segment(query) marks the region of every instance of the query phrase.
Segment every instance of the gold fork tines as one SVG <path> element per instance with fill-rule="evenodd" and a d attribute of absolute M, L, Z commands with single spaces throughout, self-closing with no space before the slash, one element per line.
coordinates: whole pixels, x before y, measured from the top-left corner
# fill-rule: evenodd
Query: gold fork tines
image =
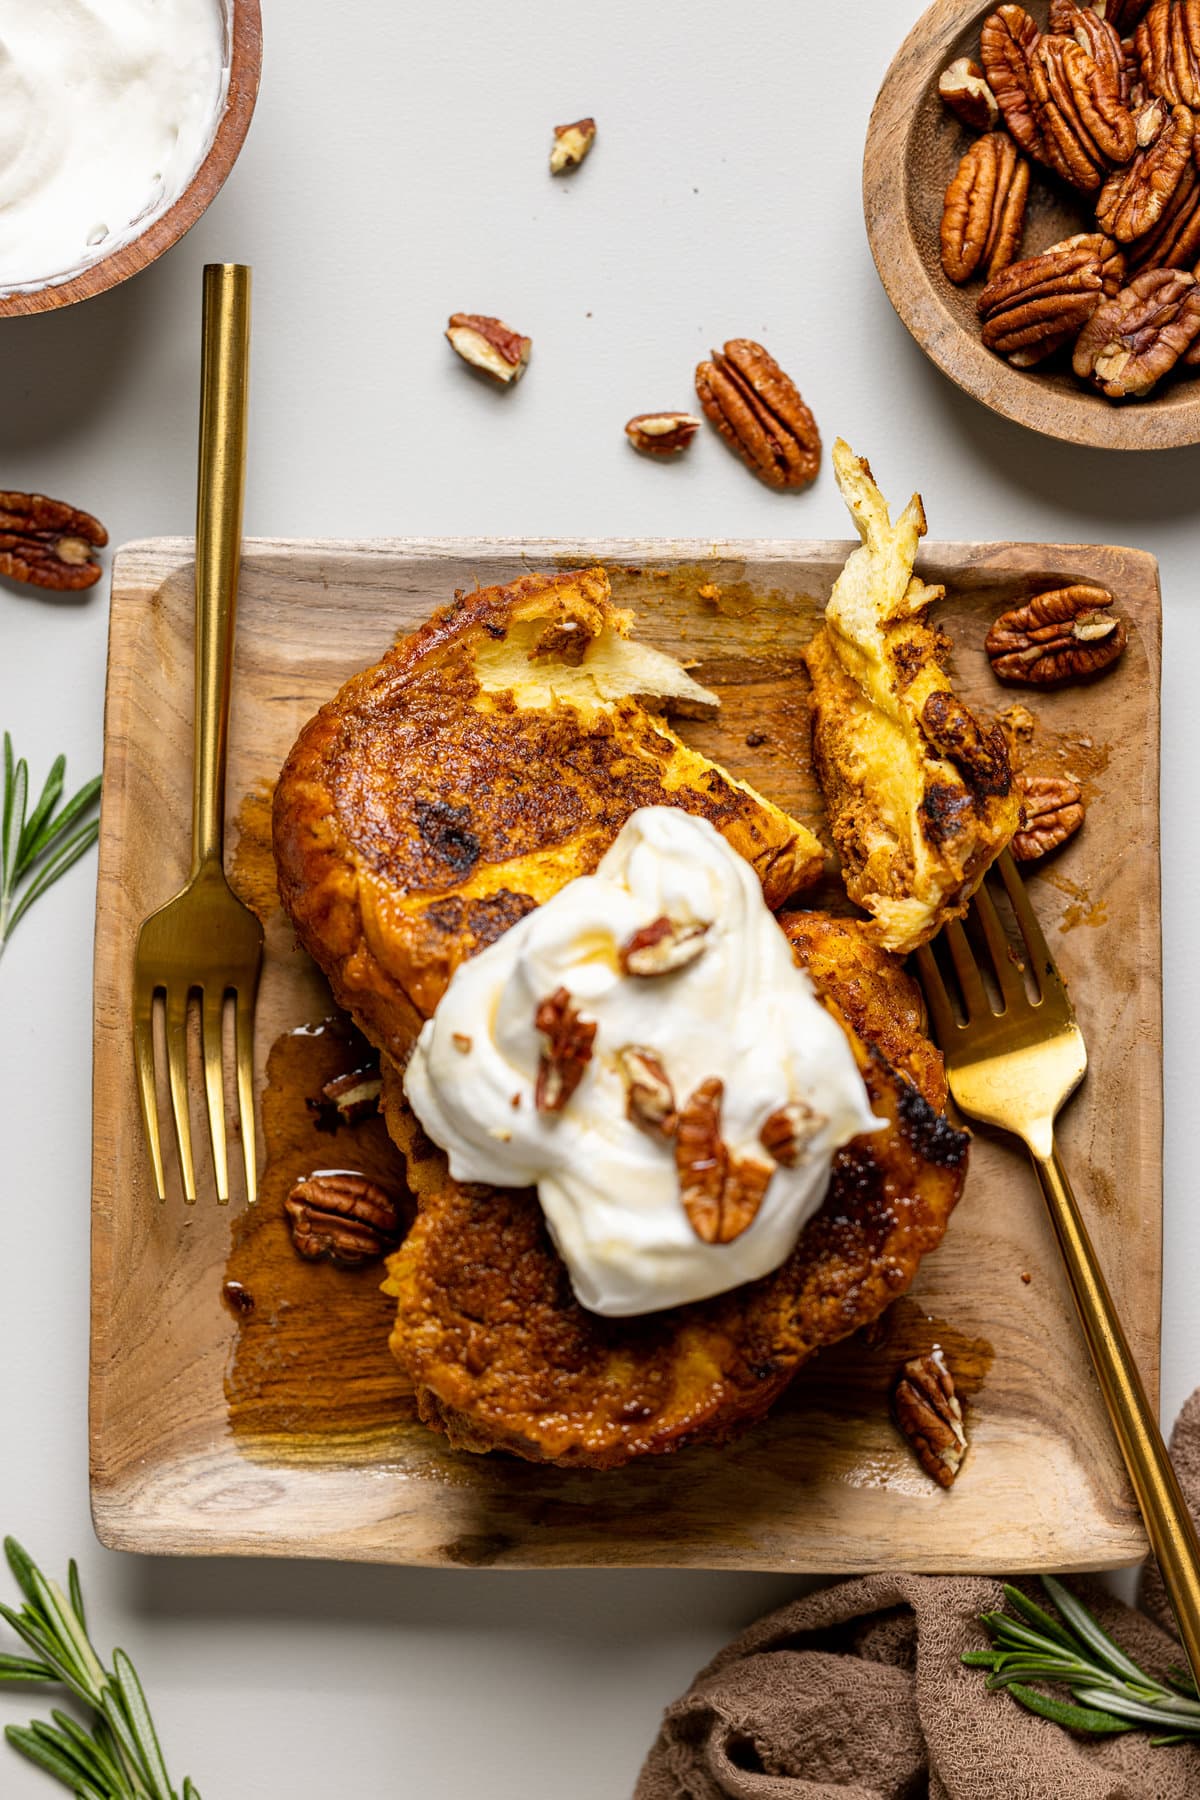
<path fill-rule="evenodd" d="M 168 1091 L 185 1199 L 193 1204 L 197 1190 L 190 1117 L 188 1066 L 188 1014 L 193 998 L 198 1002 L 205 1099 L 218 1201 L 226 1203 L 230 1193 L 224 1086 L 225 1006 L 232 1000 L 237 1097 L 247 1196 L 252 1204 L 257 1188 L 253 1080 L 253 1015 L 263 947 L 262 925 L 231 891 L 222 868 L 225 774 L 244 480 L 251 271 L 238 265 L 208 266 L 204 273 L 203 357 L 196 565 L 196 689 L 191 873 L 183 889 L 141 924 L 135 958 L 133 1030 L 137 1079 L 145 1131 L 158 1197 L 166 1200 L 166 1180 L 158 1117 L 154 1032 L 155 1004 L 162 1002 Z"/>
<path fill-rule="evenodd" d="M 1029 1149 L 1041 1185 L 1105 1402 L 1175 1614 L 1193 1672 L 1200 1675 L 1200 1543 L 1057 1147 L 1054 1132 L 1056 1114 L 1084 1078 L 1088 1057 L 1070 1000 L 1011 855 L 1005 851 L 995 868 L 1021 938 L 1022 951 L 1015 953 L 986 881 L 971 903 L 971 925 L 986 957 L 977 957 L 971 934 L 955 921 L 941 933 L 960 1002 L 956 1007 L 937 957 L 928 945 L 917 951 L 917 964 L 933 1028 L 944 1054 L 950 1091 L 963 1114 L 1021 1137 Z"/>

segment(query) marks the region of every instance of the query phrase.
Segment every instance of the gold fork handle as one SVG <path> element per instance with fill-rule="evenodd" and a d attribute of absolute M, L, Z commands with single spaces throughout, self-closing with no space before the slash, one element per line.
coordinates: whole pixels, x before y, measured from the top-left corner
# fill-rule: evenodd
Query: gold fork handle
<path fill-rule="evenodd" d="M 210 859 L 222 861 L 225 805 L 225 778 L 246 456 L 251 270 L 243 265 L 209 265 L 204 268 L 200 434 L 196 548 L 196 624 L 192 874 Z"/>
<path fill-rule="evenodd" d="M 1048 1157 L 1032 1154 L 1066 1266 L 1085 1335 L 1108 1410 L 1193 1672 L 1200 1677 L 1200 1542 L 1117 1314 L 1054 1140 Z"/>

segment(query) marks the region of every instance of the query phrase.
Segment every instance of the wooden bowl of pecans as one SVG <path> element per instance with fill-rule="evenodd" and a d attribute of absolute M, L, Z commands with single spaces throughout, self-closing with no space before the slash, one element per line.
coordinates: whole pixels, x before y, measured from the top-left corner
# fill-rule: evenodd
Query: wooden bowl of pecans
<path fill-rule="evenodd" d="M 144 269 L 180 240 L 203 215 L 231 172 L 247 134 L 258 96 L 262 59 L 262 25 L 260 0 L 223 0 L 228 80 L 224 103 L 206 152 L 183 192 L 165 212 L 153 217 L 139 234 L 65 278 L 0 292 L 0 318 L 49 312 L 107 291 Z"/>
<path fill-rule="evenodd" d="M 863 168 L 867 232 L 881 280 L 901 320 L 930 359 L 960 387 L 994 411 L 1053 438 L 1108 449 L 1159 449 L 1200 443 L 1200 57 L 1200 10 L 1183 0 L 1030 0 L 1027 6 L 936 0 L 904 42 L 885 77 L 871 120 Z"/>

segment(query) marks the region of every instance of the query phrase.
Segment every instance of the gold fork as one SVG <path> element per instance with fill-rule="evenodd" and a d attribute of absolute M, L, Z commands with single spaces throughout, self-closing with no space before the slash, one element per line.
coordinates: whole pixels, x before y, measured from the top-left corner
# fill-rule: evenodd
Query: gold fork
<path fill-rule="evenodd" d="M 986 882 L 971 902 L 1002 1009 L 996 1012 L 966 932 L 957 921 L 942 930 L 961 998 L 963 1017 L 959 1020 L 930 947 L 917 951 L 918 967 L 934 1029 L 944 1054 L 951 1094 L 963 1114 L 1013 1133 L 1027 1144 L 1042 1188 L 1101 1389 L 1193 1671 L 1200 1676 L 1200 1543 L 1055 1142 L 1054 1119 L 1084 1077 L 1088 1058 L 1065 985 L 1055 965 L 1011 855 L 1006 851 L 995 865 L 1025 945 L 1039 997 L 1033 1001 Z"/>
<path fill-rule="evenodd" d="M 192 854 L 190 877 L 182 890 L 141 924 L 136 950 L 134 989 L 134 1044 L 143 1121 L 159 1200 L 165 1200 L 166 1188 L 156 1100 L 153 1018 L 156 996 L 163 995 L 169 1090 L 185 1198 L 195 1203 L 196 1184 L 189 1115 L 187 1021 L 190 997 L 199 995 L 206 1100 L 218 1201 L 228 1203 L 229 1187 L 223 1072 L 223 1041 L 226 998 L 233 996 L 237 1092 L 248 1201 L 256 1199 L 256 1152 L 253 1101 L 253 1016 L 264 939 L 260 922 L 231 892 L 222 865 L 225 805 L 225 776 L 245 467 L 251 271 L 240 265 L 208 265 L 204 271 L 200 443 L 195 572 L 196 628 Z"/>

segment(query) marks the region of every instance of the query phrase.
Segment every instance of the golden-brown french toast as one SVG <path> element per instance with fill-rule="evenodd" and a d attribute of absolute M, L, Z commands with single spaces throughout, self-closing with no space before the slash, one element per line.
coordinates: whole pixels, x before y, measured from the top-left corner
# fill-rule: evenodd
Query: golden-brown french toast
<path fill-rule="evenodd" d="M 607 1468 L 702 1441 L 716 1443 L 764 1414 L 808 1356 L 874 1320 L 911 1282 L 923 1255 L 938 1246 L 964 1181 L 968 1140 L 940 1115 L 945 1088 L 939 1055 L 923 1038 L 920 995 L 898 964 L 868 941 L 861 926 L 819 914 L 781 915 L 795 955 L 849 1036 L 874 1111 L 886 1129 L 853 1140 L 837 1154 L 828 1195 L 785 1263 L 772 1274 L 706 1301 L 640 1317 L 611 1319 L 586 1311 L 574 1298 L 565 1266 L 550 1241 L 535 1190 L 458 1184 L 404 1101 L 399 1075 L 385 1060 L 385 1107 L 391 1132 L 404 1151 L 419 1212 L 409 1237 L 389 1262 L 385 1289 L 399 1301 L 390 1347 L 416 1389 L 421 1416 L 459 1448 L 480 1452 L 495 1449 L 566 1466 Z"/>
<path fill-rule="evenodd" d="M 837 480 L 864 542 L 850 557 L 830 596 L 823 625 L 804 655 L 813 685 L 814 755 L 849 896 L 873 916 L 872 932 L 881 945 L 904 955 L 932 937 L 947 919 L 960 916 L 989 866 L 1017 830 L 1021 806 L 1003 733 L 996 725 L 985 730 L 953 692 L 946 667 L 950 643 L 927 619 L 928 609 L 944 590 L 925 586 L 913 573 L 916 551 L 927 525 L 919 496 L 914 496 L 894 525 L 868 465 L 839 440 L 833 452 Z"/>
<path fill-rule="evenodd" d="M 630 814 L 644 806 L 674 805 L 707 818 L 755 869 L 773 909 L 821 875 L 824 853 L 812 832 L 682 742 L 661 716 L 666 709 L 712 709 L 717 701 L 672 658 L 631 637 L 632 615 L 613 606 L 603 569 L 535 576 L 462 596 L 393 648 L 377 666 L 351 679 L 302 732 L 281 773 L 274 800 L 274 847 L 281 897 L 303 944 L 329 977 L 335 996 L 373 1040 L 401 1062 L 458 965 L 575 877 L 592 872 Z"/>

